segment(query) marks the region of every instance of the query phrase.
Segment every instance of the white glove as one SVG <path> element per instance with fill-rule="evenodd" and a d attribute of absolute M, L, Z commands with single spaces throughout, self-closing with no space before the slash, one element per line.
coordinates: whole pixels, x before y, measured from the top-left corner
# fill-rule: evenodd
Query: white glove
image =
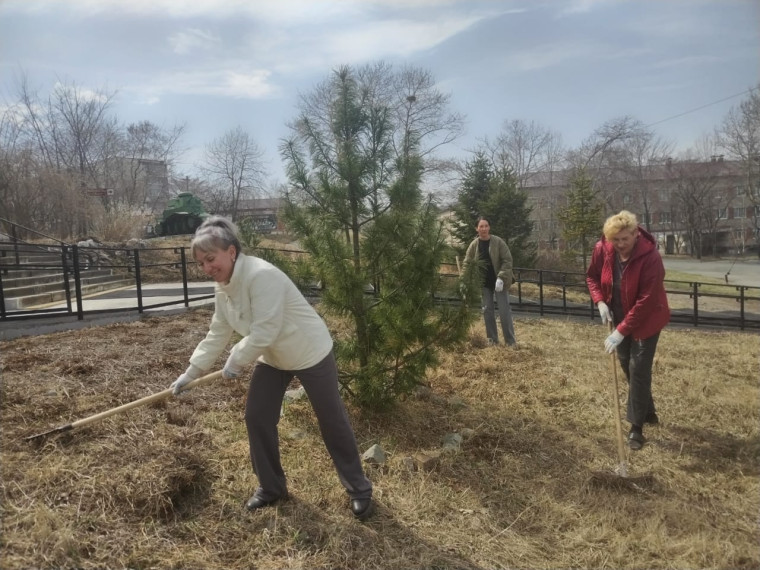
<path fill-rule="evenodd" d="M 504 282 L 501 278 L 497 278 L 495 285 L 495 292 L 502 292 L 504 286 Z"/>
<path fill-rule="evenodd" d="M 608 306 L 605 302 L 601 301 L 597 303 L 597 305 L 601 319 L 603 325 L 609 323 L 607 322 L 612 322 L 612 315 L 610 310 Z"/>
<path fill-rule="evenodd" d="M 197 367 L 191 364 L 184 373 L 179 376 L 170 386 L 173 391 L 173 395 L 178 395 L 182 391 L 184 386 L 203 375 L 203 371 Z"/>
<path fill-rule="evenodd" d="M 233 355 L 231 353 L 224 366 L 222 373 L 222 377 L 227 380 L 238 377 L 243 371 L 244 367 L 236 362 Z"/>
<path fill-rule="evenodd" d="M 607 338 L 604 345 L 607 353 L 612 353 L 615 349 L 622 341 L 624 337 L 616 328 Z"/>

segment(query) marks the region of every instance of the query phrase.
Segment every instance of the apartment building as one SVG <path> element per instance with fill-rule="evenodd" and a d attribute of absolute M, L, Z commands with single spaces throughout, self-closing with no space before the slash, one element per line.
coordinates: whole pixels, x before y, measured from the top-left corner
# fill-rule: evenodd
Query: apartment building
<path fill-rule="evenodd" d="M 629 167 L 594 169 L 588 171 L 607 215 L 625 209 L 632 211 L 657 239 L 663 253 L 693 253 L 700 247 L 703 254 L 741 254 L 757 250 L 760 210 L 760 188 L 756 171 L 749 175 L 745 163 L 725 160 L 717 154 L 708 161 L 678 161 L 669 159 L 664 162 L 635 169 Z M 572 169 L 550 172 L 538 172 L 528 179 L 524 187 L 533 210 L 534 234 L 540 250 L 563 249 L 562 228 L 557 216 L 558 211 L 567 205 L 567 193 L 571 186 Z"/>

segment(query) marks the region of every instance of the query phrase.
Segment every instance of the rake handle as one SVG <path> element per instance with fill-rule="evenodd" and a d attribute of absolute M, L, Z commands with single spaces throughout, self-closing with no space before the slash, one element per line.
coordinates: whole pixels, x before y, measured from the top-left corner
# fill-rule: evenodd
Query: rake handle
<path fill-rule="evenodd" d="M 130 409 L 142 406 L 168 398 L 173 394 L 173 388 L 168 388 L 162 391 L 116 407 L 50 430 L 50 431 L 31 436 L 25 439 L 34 439 L 43 436 L 55 433 L 60 433 L 82 427 Z M 187 390 L 207 384 L 222 377 L 222 371 L 218 371 L 193 380 L 184 386 L 181 391 L 183 392 Z"/>
<path fill-rule="evenodd" d="M 620 416 L 619 389 L 618 383 L 617 364 L 616 352 L 614 349 L 610 355 L 610 365 L 612 370 L 613 380 L 613 399 L 615 410 L 615 422 L 617 441 L 617 448 L 619 461 L 622 469 L 625 470 L 625 451 Z M 614 329 L 614 325 L 610 321 L 609 326 L 610 334 Z"/>

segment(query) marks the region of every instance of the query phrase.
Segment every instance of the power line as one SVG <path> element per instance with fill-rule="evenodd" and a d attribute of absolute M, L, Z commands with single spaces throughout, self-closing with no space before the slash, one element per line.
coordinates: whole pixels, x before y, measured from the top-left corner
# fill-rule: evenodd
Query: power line
<path fill-rule="evenodd" d="M 744 91 L 701 106 L 669 117 L 646 125 L 646 127 L 650 127 L 685 115 L 725 101 L 744 95 L 753 91 L 757 87 L 753 87 Z"/>

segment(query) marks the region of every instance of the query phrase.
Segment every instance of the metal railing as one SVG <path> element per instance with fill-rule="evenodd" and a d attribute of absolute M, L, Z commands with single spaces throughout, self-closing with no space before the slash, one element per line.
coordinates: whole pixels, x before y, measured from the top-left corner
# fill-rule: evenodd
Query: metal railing
<path fill-rule="evenodd" d="M 80 321 L 88 314 L 137 310 L 140 314 L 149 309 L 179 305 L 189 307 L 191 302 L 212 299 L 213 293 L 192 294 L 189 289 L 190 283 L 207 280 L 193 263 L 188 262 L 187 247 L 151 248 L 95 248 L 64 244 L 45 248 L 55 253 L 60 261 L 33 263 L 2 263 L 0 274 L 0 321 L 75 315 Z M 697 327 L 709 326 L 745 330 L 760 330 L 760 287 L 666 280 L 666 289 L 671 307 L 671 322 Z M 516 282 L 510 287 L 510 302 L 515 312 L 571 316 L 595 320 L 599 315 L 588 294 L 584 273 L 524 268 L 515 268 Z M 6 308 L 8 271 L 24 270 L 40 274 L 60 272 L 60 302 L 54 306 L 50 304 L 10 310 Z M 84 310 L 84 302 L 87 271 L 106 268 L 133 284 L 136 305 L 132 307 Z M 445 266 L 442 273 L 444 285 L 435 295 L 440 302 L 461 302 L 457 293 L 455 265 L 449 272 Z M 146 299 L 146 290 L 150 295 L 150 286 L 157 283 L 176 283 L 182 290 L 170 300 L 151 303 Z M 306 252 L 274 250 L 286 256 L 302 255 Z M 319 292 L 310 287 L 309 297 L 319 296 Z"/>
<path fill-rule="evenodd" d="M 34 255 L 29 255 L 26 260 L 24 248 L 19 248 L 20 259 L 2 263 L 0 274 L 0 321 L 8 321 L 74 315 L 82 321 L 86 314 L 91 314 L 137 310 L 140 314 L 146 310 L 175 305 L 189 306 L 191 302 L 213 298 L 213 293 L 191 294 L 189 286 L 193 279 L 202 280 L 197 270 L 187 260 L 186 248 L 134 248 L 88 247 L 75 245 L 46 246 L 45 251 L 57 260 L 34 261 Z M 85 299 L 113 293 L 101 283 L 87 284 L 91 274 L 97 274 L 96 280 L 109 280 L 112 284 L 117 282 L 122 290 L 133 285 L 134 306 L 119 308 L 85 309 Z M 171 300 L 151 303 L 147 299 L 151 284 L 177 282 L 183 292 Z M 32 282 L 36 279 L 47 279 L 50 283 L 10 288 L 13 279 L 25 279 Z M 9 294 L 20 289 L 40 290 L 28 296 L 12 298 Z M 13 300 L 22 301 L 27 298 L 31 306 L 14 308 L 6 306 Z"/>
<path fill-rule="evenodd" d="M 2 232 L 7 239 L 3 240 L 4 243 L 10 244 L 11 249 L 0 249 L 0 257 L 5 257 L 9 251 L 12 251 L 16 264 L 20 264 L 20 246 L 24 245 L 44 251 L 46 247 L 43 240 L 49 240 L 58 245 L 67 245 L 64 241 L 16 223 L 0 216 L 0 221 L 7 230 L 7 232 Z M 23 234 L 24 232 L 28 235 L 34 236 L 39 243 L 33 243 L 24 238 Z"/>

